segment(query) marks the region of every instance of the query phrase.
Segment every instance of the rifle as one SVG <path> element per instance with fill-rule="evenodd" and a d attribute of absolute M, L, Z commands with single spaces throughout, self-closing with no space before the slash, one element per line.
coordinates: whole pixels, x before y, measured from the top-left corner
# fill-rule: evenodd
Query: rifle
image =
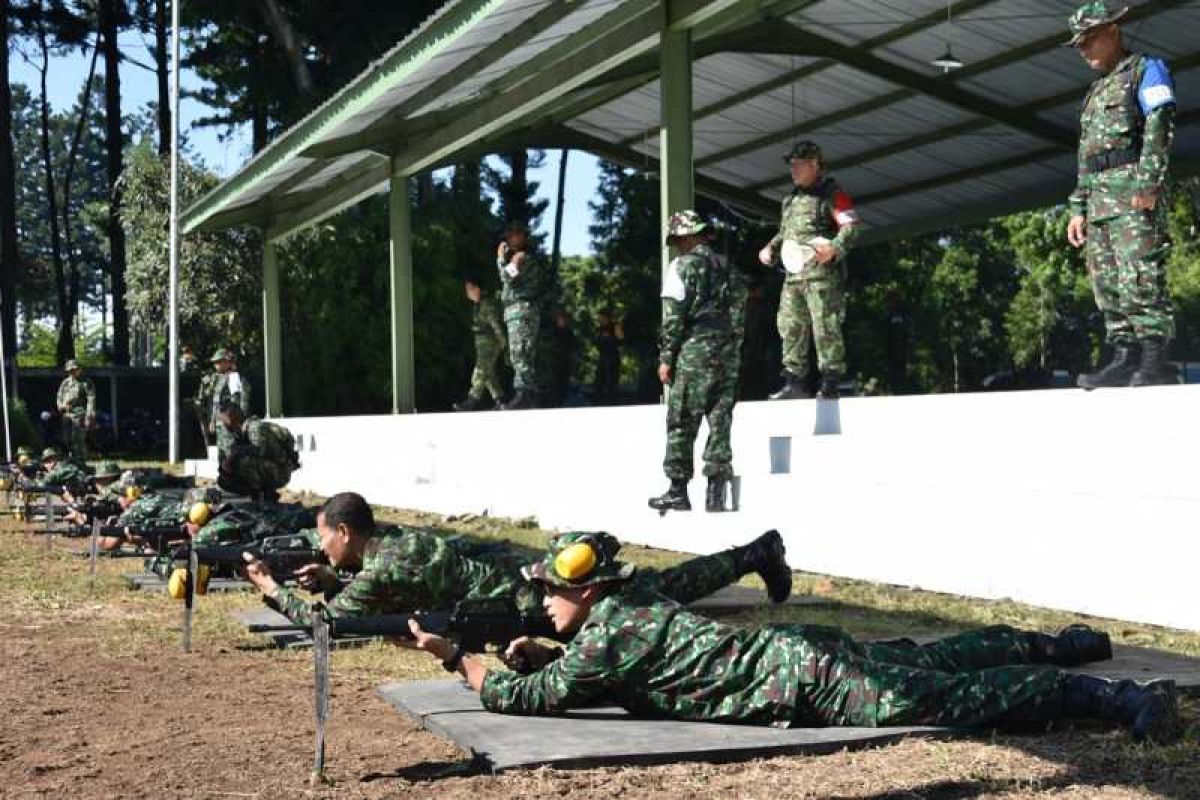
<path fill-rule="evenodd" d="M 69 488 L 64 484 L 36 484 L 24 483 L 17 487 L 20 492 L 29 495 L 44 494 L 61 495 Z"/>
<path fill-rule="evenodd" d="M 507 598 L 460 601 L 451 612 L 415 612 L 411 614 L 385 615 L 370 617 L 327 617 L 324 607 L 318 603 L 312 608 L 312 625 L 250 625 L 250 632 L 264 632 L 309 631 L 313 637 L 314 675 L 315 738 L 314 775 L 319 778 L 323 775 L 325 752 L 325 724 L 328 718 L 330 686 L 329 660 L 330 640 L 333 635 L 362 635 L 413 638 L 408 623 L 414 619 L 423 630 L 456 640 L 469 652 L 484 652 L 490 643 L 502 651 L 511 641 L 522 636 L 555 638 L 559 636 L 548 617 L 524 614 Z"/>
<path fill-rule="evenodd" d="M 81 513 L 86 518 L 86 524 L 90 525 L 97 520 L 105 520 L 119 515 L 123 510 L 117 500 L 91 497 L 70 505 L 71 510 Z"/>
<path fill-rule="evenodd" d="M 311 548 L 309 540 L 302 536 L 293 534 L 280 536 L 267 537 L 257 542 L 239 545 L 217 545 L 193 547 L 198 563 L 213 566 L 225 565 L 238 568 L 245 567 L 247 563 L 242 554 L 247 553 L 266 564 L 277 581 L 282 582 L 296 579 L 291 574 L 302 567 L 316 563 L 327 563 L 327 558 L 323 551 Z"/>
<path fill-rule="evenodd" d="M 178 542 L 188 538 L 188 532 L 181 526 L 164 526 L 139 529 L 133 526 L 132 535 L 142 540 L 144 545 L 157 553 L 163 552 L 171 542 Z M 126 528 L 131 526 L 110 525 L 97 527 L 97 535 L 105 537 L 124 537 Z M 122 557 L 146 556 L 146 552 L 141 552 L 131 555 Z"/>

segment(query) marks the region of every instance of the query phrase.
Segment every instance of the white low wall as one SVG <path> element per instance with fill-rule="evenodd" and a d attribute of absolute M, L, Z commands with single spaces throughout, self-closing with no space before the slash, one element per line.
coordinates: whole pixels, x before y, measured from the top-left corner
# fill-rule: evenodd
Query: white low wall
<path fill-rule="evenodd" d="M 1198 593 L 1200 494 L 1195 463 L 1200 451 L 1200 387 L 1183 386 L 1133 390 L 1036 392 L 848 399 L 836 404 L 813 401 L 739 404 L 734 424 L 735 469 L 742 479 L 739 513 L 674 513 L 660 518 L 645 502 L 667 486 L 660 469 L 664 438 L 664 408 L 655 406 L 492 413 L 282 419 L 302 439 L 302 465 L 291 486 L 325 495 L 353 488 L 375 503 L 447 513 L 482 512 L 511 517 L 535 516 L 547 529 L 607 529 L 627 541 L 697 553 L 714 552 L 772 527 L 784 533 L 791 563 L 800 569 L 988 598 L 1003 598 L 1115 618 L 1200 630 Z M 771 474 L 770 437 L 791 437 L 790 473 Z M 812 435 L 819 405 L 822 413 L 840 412 L 842 435 Z M 691 484 L 693 505 L 703 509 L 703 478 Z M 706 432 L 703 428 L 696 447 L 698 459 Z"/>

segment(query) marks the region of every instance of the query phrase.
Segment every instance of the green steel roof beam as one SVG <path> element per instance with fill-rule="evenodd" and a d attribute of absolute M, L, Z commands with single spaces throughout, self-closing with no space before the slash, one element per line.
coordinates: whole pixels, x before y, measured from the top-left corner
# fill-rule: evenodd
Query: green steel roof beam
<path fill-rule="evenodd" d="M 374 194 L 381 192 L 387 187 L 392 173 L 390 161 L 383 161 L 353 175 L 349 175 L 332 186 L 306 193 L 307 204 L 277 214 L 271 219 L 265 235 L 268 241 L 277 241 L 330 217 Z"/>
<path fill-rule="evenodd" d="M 182 230 L 185 234 L 195 229 L 209 217 L 236 202 L 237 197 L 269 176 L 283 163 L 293 158 L 334 128 L 369 106 L 486 18 L 491 12 L 504 4 L 505 0 L 458 0 L 403 44 L 390 52 L 306 118 L 292 127 L 259 153 L 235 175 L 221 184 L 186 210 L 183 217 Z"/>

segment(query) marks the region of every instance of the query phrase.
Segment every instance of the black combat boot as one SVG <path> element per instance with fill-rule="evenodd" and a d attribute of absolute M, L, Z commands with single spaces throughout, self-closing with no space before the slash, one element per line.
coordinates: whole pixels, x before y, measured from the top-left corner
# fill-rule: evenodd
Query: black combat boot
<path fill-rule="evenodd" d="M 705 510 L 708 512 L 722 512 L 726 511 L 726 502 L 725 504 L 727 480 L 721 478 L 709 478 L 706 494 L 706 499 Z"/>
<path fill-rule="evenodd" d="M 1148 741 L 1164 745 L 1177 739 L 1181 732 L 1175 681 L 1171 680 L 1157 680 L 1142 684 L 1129 680 L 1115 681 L 1088 675 L 1067 675 L 1062 700 L 1065 715 L 1097 718 L 1131 726 L 1133 739 L 1138 742 Z"/>
<path fill-rule="evenodd" d="M 805 390 L 803 378 L 785 372 L 783 386 L 776 392 L 768 396 L 770 400 L 805 399 L 811 399 L 811 395 Z"/>
<path fill-rule="evenodd" d="M 1142 340 L 1141 360 L 1137 370 L 1132 374 L 1128 385 L 1132 387 L 1173 384 L 1177 382 L 1177 376 L 1174 367 L 1165 362 L 1167 350 L 1166 342 L 1161 339 L 1152 338 Z"/>
<path fill-rule="evenodd" d="M 823 374 L 820 386 L 818 392 L 818 398 L 830 400 L 834 400 L 840 398 L 840 385 L 841 377 L 839 374 L 830 372 Z"/>
<path fill-rule="evenodd" d="M 1107 633 L 1095 630 L 1084 624 L 1074 624 L 1064 628 L 1056 635 L 1029 633 L 1032 663 L 1056 665 L 1062 667 L 1071 667 L 1094 662 L 1112 659 L 1112 649 L 1110 637 Z"/>
<path fill-rule="evenodd" d="M 1080 374 L 1076 382 L 1079 387 L 1089 391 L 1097 388 L 1120 387 L 1127 386 L 1136 369 L 1137 352 L 1136 345 L 1118 344 L 1114 346 L 1113 359 L 1106 365 L 1095 373 Z"/>
<path fill-rule="evenodd" d="M 758 574 L 765 584 L 768 595 L 773 603 L 783 603 L 792 592 L 792 572 L 786 561 L 784 544 L 778 530 L 770 530 L 746 545 L 733 548 L 731 552 L 734 557 L 739 575 L 754 573 Z"/>
<path fill-rule="evenodd" d="M 453 407 L 456 412 L 468 412 L 479 411 L 494 408 L 493 404 L 481 396 L 468 395 L 468 397 L 461 401 L 453 404 Z"/>
<path fill-rule="evenodd" d="M 536 403 L 533 394 L 526 390 L 518 390 L 508 402 L 502 405 L 502 410 L 518 410 L 531 409 L 536 407 Z"/>
<path fill-rule="evenodd" d="M 663 495 L 650 498 L 648 503 L 651 508 L 664 512 L 669 510 L 682 511 L 691 511 L 691 506 L 687 491 L 687 481 L 681 480 L 672 480 L 670 487 Z"/>

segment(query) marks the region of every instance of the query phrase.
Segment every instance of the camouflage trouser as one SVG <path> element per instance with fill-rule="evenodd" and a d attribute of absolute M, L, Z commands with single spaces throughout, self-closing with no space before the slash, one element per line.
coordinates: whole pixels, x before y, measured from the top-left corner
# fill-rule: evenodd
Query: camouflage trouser
<path fill-rule="evenodd" d="M 473 398 L 482 398 L 487 392 L 493 400 L 498 401 L 503 397 L 503 385 L 500 379 L 500 362 L 503 352 L 504 342 L 493 336 L 475 336 L 475 364 L 472 374 L 469 395 Z"/>
<path fill-rule="evenodd" d="M 783 346 L 782 363 L 787 374 L 802 378 L 808 374 L 808 355 L 810 339 L 814 337 L 820 370 L 824 374 L 845 375 L 846 361 L 842 330 L 845 314 L 845 281 L 839 266 L 831 268 L 819 278 L 802 280 L 790 275 L 782 287 L 777 320 L 777 325 Z"/>
<path fill-rule="evenodd" d="M 510 305 L 505 309 L 504 318 L 507 327 L 510 355 L 514 372 L 514 390 L 534 393 L 538 392 L 537 359 L 538 335 L 540 324 L 540 312 L 532 303 L 521 302 Z"/>
<path fill-rule="evenodd" d="M 953 636 L 921 647 L 908 643 L 857 643 L 838 629 L 799 626 L 789 627 L 786 632 L 803 640 L 800 648 L 812 654 L 805 659 L 802 687 L 816 720 L 805 717 L 797 722 L 866 727 L 908 725 L 972 726 L 996 724 L 1017 725 L 1049 721 L 1061 714 L 1064 673 L 1055 667 L 1030 665 L 1030 634 L 1001 625 Z"/>
<path fill-rule="evenodd" d="M 663 471 L 670 480 L 690 480 L 693 474 L 693 454 L 694 444 L 702 419 L 708 418 L 709 432 L 703 456 L 705 464 L 703 472 L 706 477 L 727 479 L 732 477 L 732 454 L 730 437 L 736 386 L 736 371 L 730 372 L 728 363 L 730 343 L 695 339 L 685 342 L 676 363 L 667 406 L 667 440 Z"/>
<path fill-rule="evenodd" d="M 712 555 L 697 557 L 661 571 L 640 567 L 635 574 L 635 581 L 681 604 L 686 605 L 708 596 L 737 581 L 742 576 L 737 572 L 735 558 L 729 550 Z M 530 582 L 519 588 L 516 600 L 519 608 L 528 613 L 543 614 L 542 599 L 544 595 L 544 584 Z"/>
<path fill-rule="evenodd" d="M 218 459 L 219 463 L 224 463 L 226 456 L 232 448 L 237 437 L 235 433 L 229 430 L 217 418 L 214 423 L 215 437 L 215 443 L 218 449 Z"/>
<path fill-rule="evenodd" d="M 64 415 L 61 422 L 63 445 L 66 450 L 68 459 L 82 463 L 89 457 L 86 439 L 87 428 L 85 420 L 81 418 L 77 420 Z"/>
<path fill-rule="evenodd" d="M 1175 333 L 1165 276 L 1165 259 L 1168 248 L 1164 221 L 1157 212 L 1134 211 L 1088 226 L 1087 263 L 1097 304 L 1104 317 L 1108 342 L 1116 344 L 1128 344 L 1140 339 L 1152 338 L 1171 339 Z"/>

